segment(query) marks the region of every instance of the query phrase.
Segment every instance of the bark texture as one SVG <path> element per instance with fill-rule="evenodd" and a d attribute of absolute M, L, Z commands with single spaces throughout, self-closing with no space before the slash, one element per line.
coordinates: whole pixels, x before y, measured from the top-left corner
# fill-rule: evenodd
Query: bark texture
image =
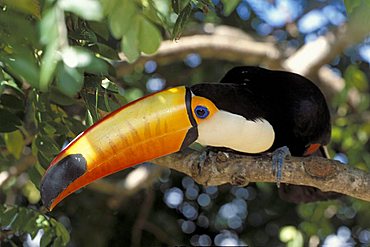
<path fill-rule="evenodd" d="M 252 156 L 221 152 L 205 152 L 201 153 L 194 151 L 186 150 L 188 151 L 177 153 L 156 159 L 152 161 L 155 164 L 177 170 L 188 175 L 200 184 L 208 186 L 229 183 L 235 185 L 245 186 L 250 182 L 275 182 L 276 178 L 272 171 L 271 155 Z M 285 161 L 282 173 L 282 183 L 312 186 L 318 188 L 323 191 L 333 191 L 366 201 L 370 201 L 370 175 L 364 171 L 345 165 L 340 162 L 319 157 L 289 157 Z"/>

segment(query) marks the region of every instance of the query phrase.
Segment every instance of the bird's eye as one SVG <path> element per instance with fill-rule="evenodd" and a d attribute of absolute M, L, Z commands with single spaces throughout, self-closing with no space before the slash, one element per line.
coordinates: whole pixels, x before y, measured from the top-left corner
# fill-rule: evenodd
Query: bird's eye
<path fill-rule="evenodd" d="M 206 118 L 209 114 L 209 112 L 208 108 L 204 106 L 199 105 L 195 107 L 195 113 L 197 117 L 202 119 Z"/>

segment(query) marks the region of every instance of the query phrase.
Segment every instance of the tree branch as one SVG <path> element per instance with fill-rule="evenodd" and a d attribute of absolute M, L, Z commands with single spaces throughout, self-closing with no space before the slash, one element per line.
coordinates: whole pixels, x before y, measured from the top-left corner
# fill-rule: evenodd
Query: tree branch
<path fill-rule="evenodd" d="M 152 161 L 153 163 L 174 169 L 190 176 L 200 184 L 208 186 L 229 183 L 235 185 L 246 185 L 250 182 L 275 182 L 276 178 L 272 171 L 271 156 L 267 155 L 255 156 L 251 156 L 220 152 L 217 153 L 211 152 L 207 154 L 186 150 L 186 151 L 159 158 Z M 319 157 L 289 157 L 285 162 L 282 173 L 282 183 L 312 186 L 318 188 L 323 191 L 331 191 L 336 192 L 367 201 L 370 201 L 370 175 L 365 172 L 341 163 L 340 162 Z"/>
<path fill-rule="evenodd" d="M 279 64 L 278 60 L 281 56 L 280 51 L 270 42 L 262 42 L 254 40 L 246 34 L 235 28 L 223 26 L 215 28 L 213 34 L 198 34 L 190 36 L 185 36 L 176 41 L 168 40 L 162 42 L 156 54 L 152 55 L 143 55 L 133 64 L 129 64 L 123 53 L 119 53 L 121 60 L 115 64 L 117 76 L 120 77 L 132 72 L 137 66 L 142 66 L 149 60 L 153 60 L 162 65 L 166 65 L 174 62 L 183 60 L 189 53 L 196 53 L 205 58 L 216 59 L 245 64 Z"/>

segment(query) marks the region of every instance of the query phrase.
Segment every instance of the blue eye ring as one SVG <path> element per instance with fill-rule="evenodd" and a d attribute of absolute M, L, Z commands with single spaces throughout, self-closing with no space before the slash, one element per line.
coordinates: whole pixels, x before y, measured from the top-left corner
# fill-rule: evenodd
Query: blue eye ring
<path fill-rule="evenodd" d="M 194 110 L 195 114 L 198 118 L 202 119 L 206 118 L 209 114 L 209 111 L 207 107 L 201 105 L 197 105 L 199 106 L 196 106 Z"/>

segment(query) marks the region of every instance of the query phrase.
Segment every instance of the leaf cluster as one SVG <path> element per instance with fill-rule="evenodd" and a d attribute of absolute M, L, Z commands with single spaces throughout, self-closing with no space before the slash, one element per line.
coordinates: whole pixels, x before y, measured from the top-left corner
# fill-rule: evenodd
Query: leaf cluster
<path fill-rule="evenodd" d="M 48 217 L 33 209 L 22 207 L 14 206 L 0 205 L 0 240 L 5 244 L 9 243 L 12 246 L 18 246 L 14 241 L 15 237 L 26 239 L 27 235 L 33 240 L 40 231 L 43 233 L 40 242 L 40 246 L 66 246 L 70 239 L 69 234 L 65 227 L 60 223 L 54 219 Z"/>

